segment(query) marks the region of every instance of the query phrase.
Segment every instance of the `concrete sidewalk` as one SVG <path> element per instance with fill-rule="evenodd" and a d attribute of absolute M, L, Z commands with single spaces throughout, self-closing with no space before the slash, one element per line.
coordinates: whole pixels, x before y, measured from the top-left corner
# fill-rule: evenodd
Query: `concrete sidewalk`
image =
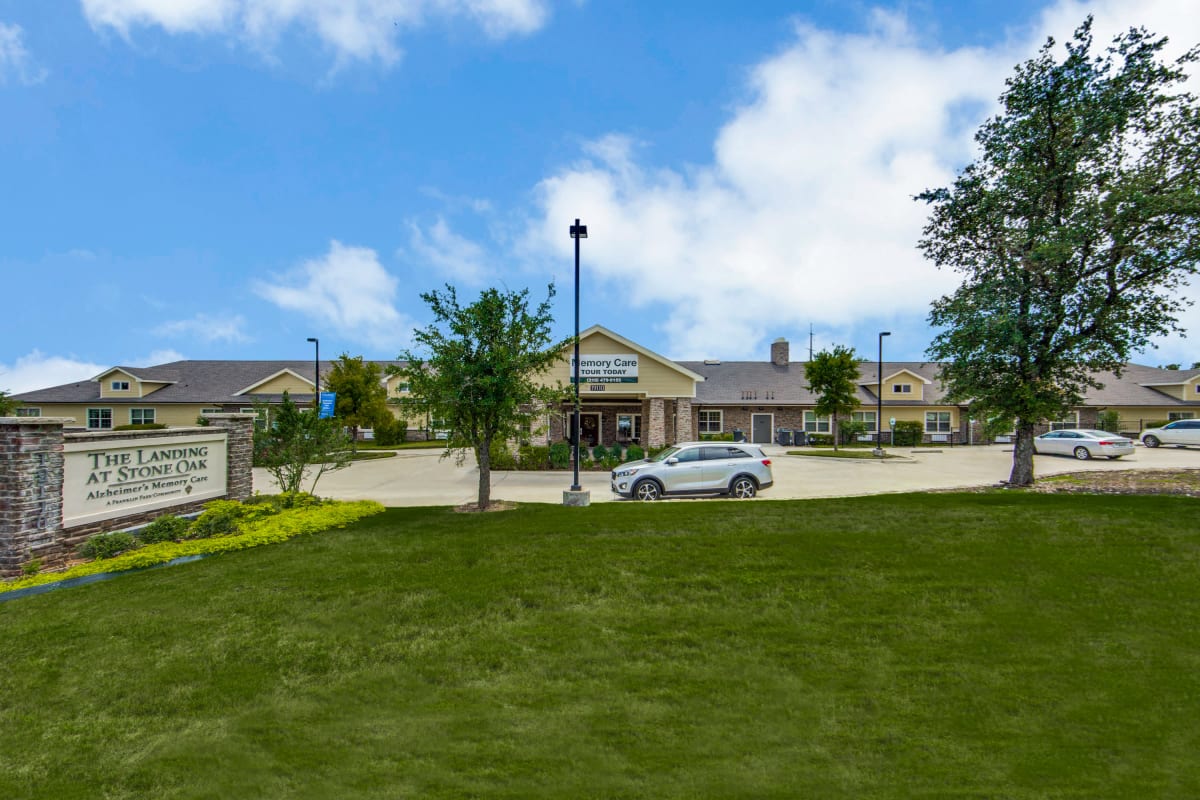
<path fill-rule="evenodd" d="M 763 500 L 817 498 L 988 486 L 1007 479 L 1011 468 L 1011 445 L 946 448 L 942 450 L 898 448 L 889 451 L 900 458 L 881 460 L 841 459 L 786 455 L 788 448 L 769 445 L 763 449 L 770 456 L 776 484 L 761 496 Z M 452 458 L 442 459 L 439 451 L 399 451 L 396 457 L 355 463 L 346 469 L 324 475 L 316 487 L 318 495 L 340 499 L 373 499 L 389 506 L 461 505 L 477 499 L 478 474 L 472 457 L 457 467 Z M 1139 446 L 1133 454 L 1116 461 L 1104 460 L 1078 461 L 1068 457 L 1035 456 L 1035 474 L 1040 476 L 1085 470 L 1200 468 L 1200 450 L 1168 448 L 1150 450 Z M 570 487 L 572 473 L 568 472 L 492 472 L 492 499 L 531 503 L 562 504 L 562 492 Z M 584 472 L 580 474 L 582 487 L 591 491 L 592 503 L 620 500 L 609 489 L 609 472 Z M 274 492 L 274 484 L 262 469 L 254 469 L 255 491 Z"/>

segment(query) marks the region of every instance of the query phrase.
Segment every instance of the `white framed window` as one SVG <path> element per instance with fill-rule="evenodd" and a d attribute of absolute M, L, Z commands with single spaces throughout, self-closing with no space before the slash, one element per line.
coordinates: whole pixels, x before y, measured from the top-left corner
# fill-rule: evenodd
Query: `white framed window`
<path fill-rule="evenodd" d="M 145 424 L 153 424 L 155 421 L 156 413 L 154 408 L 130 408 L 130 424 L 136 425 Z"/>
<path fill-rule="evenodd" d="M 200 414 L 213 414 L 222 413 L 222 410 L 219 408 L 202 408 Z"/>
<path fill-rule="evenodd" d="M 86 410 L 87 418 L 87 428 L 91 430 L 107 430 L 113 427 L 111 408 L 89 408 Z"/>
<path fill-rule="evenodd" d="M 641 414 L 617 414 L 617 437 L 618 441 L 622 441 L 640 440 L 640 432 Z"/>
<path fill-rule="evenodd" d="M 396 384 L 395 391 L 397 394 L 408 393 L 411 391 L 411 385 L 408 381 Z"/>
<path fill-rule="evenodd" d="M 723 410 L 702 410 L 698 412 L 698 432 L 713 434 L 722 432 L 723 428 Z"/>
<path fill-rule="evenodd" d="M 804 425 L 804 431 L 811 433 L 826 433 L 830 432 L 830 416 L 819 416 L 813 411 L 805 411 L 803 415 Z"/>
<path fill-rule="evenodd" d="M 1078 428 L 1078 411 L 1068 413 L 1058 420 L 1051 420 L 1049 423 L 1050 430 L 1057 430 Z"/>
<path fill-rule="evenodd" d="M 951 412 L 945 411 L 925 412 L 925 433 L 949 433 L 952 431 L 951 426 Z"/>
<path fill-rule="evenodd" d="M 113 391 L 129 391 L 130 387 L 130 383 L 127 381 L 113 380 L 110 384 L 110 389 Z"/>
<path fill-rule="evenodd" d="M 1194 419 L 1194 412 L 1168 412 L 1168 420 L 1171 421 L 1186 419 Z"/>
<path fill-rule="evenodd" d="M 41 417 L 41 409 L 37 407 L 32 407 L 22 406 L 15 409 L 15 416 L 20 417 Z"/>
<path fill-rule="evenodd" d="M 261 410 L 252 407 L 239 409 L 240 413 L 247 413 L 256 414 L 255 427 L 260 430 L 265 430 L 268 423 L 269 412 L 265 409 Z"/>
<path fill-rule="evenodd" d="M 856 422 L 861 422 L 866 426 L 866 430 L 872 432 L 877 431 L 876 419 L 877 419 L 876 411 L 856 411 L 852 413 L 852 420 Z"/>
<path fill-rule="evenodd" d="M 912 394 L 912 384 L 908 383 L 909 384 L 892 384 L 892 390 L 893 394 Z"/>

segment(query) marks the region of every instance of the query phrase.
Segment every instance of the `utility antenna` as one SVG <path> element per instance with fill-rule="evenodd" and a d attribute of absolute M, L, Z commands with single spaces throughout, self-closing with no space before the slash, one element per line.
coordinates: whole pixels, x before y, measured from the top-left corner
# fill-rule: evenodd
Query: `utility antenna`
<path fill-rule="evenodd" d="M 811 362 L 813 358 L 813 330 L 812 325 L 810 322 L 809 347 L 809 362 Z"/>

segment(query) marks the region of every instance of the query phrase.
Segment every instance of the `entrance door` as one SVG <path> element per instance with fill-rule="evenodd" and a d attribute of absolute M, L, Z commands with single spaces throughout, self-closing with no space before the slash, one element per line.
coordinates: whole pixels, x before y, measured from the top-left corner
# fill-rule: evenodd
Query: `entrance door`
<path fill-rule="evenodd" d="M 752 414 L 751 435 L 751 443 L 770 444 L 772 441 L 772 432 L 773 414 Z"/>
<path fill-rule="evenodd" d="M 599 444 L 600 430 L 600 415 L 597 413 L 581 413 L 580 418 L 580 430 L 581 434 L 580 441 L 581 446 L 586 446 L 593 447 Z"/>

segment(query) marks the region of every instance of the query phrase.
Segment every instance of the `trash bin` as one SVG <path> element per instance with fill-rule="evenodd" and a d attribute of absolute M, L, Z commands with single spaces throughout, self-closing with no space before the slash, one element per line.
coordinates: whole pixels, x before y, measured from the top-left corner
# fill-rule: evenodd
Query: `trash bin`
<path fill-rule="evenodd" d="M 735 442 L 745 442 L 746 438 L 742 430 L 735 428 L 732 431 Z"/>
<path fill-rule="evenodd" d="M 793 438 L 791 429 L 782 428 L 778 428 L 776 432 L 776 443 L 782 446 L 792 446 Z"/>
<path fill-rule="evenodd" d="M 796 446 L 804 446 L 808 444 L 807 439 L 807 433 L 802 430 L 797 430 L 793 432 L 793 444 Z"/>

